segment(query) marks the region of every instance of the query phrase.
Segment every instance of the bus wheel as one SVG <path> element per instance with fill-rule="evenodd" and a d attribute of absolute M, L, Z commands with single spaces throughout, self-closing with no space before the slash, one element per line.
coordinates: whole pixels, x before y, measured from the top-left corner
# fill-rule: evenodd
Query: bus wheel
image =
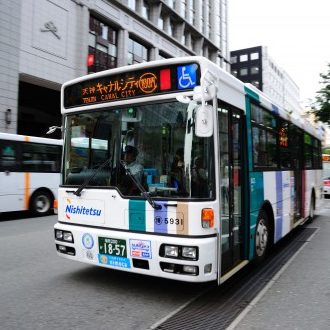
<path fill-rule="evenodd" d="M 38 215 L 40 216 L 45 215 L 49 213 L 52 207 L 53 199 L 50 193 L 46 191 L 42 190 L 41 190 L 34 193 L 31 198 L 30 209 L 34 215 Z"/>
<path fill-rule="evenodd" d="M 256 225 L 255 242 L 255 257 L 254 261 L 257 265 L 258 264 L 263 261 L 268 252 L 270 241 L 270 237 L 269 222 L 267 213 L 263 210 L 261 210 L 258 217 Z"/>

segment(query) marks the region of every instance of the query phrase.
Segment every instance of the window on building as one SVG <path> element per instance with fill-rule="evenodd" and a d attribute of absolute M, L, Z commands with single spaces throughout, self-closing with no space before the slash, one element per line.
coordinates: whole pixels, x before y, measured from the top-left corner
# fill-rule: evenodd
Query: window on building
<path fill-rule="evenodd" d="M 162 15 L 160 15 L 160 17 L 158 19 L 158 27 L 159 29 L 164 30 L 164 19 Z"/>
<path fill-rule="evenodd" d="M 251 52 L 250 57 L 251 60 L 255 60 L 259 59 L 259 53 L 257 52 L 253 53 L 252 54 Z"/>
<path fill-rule="evenodd" d="M 185 0 L 181 0 L 181 2 L 180 15 L 186 19 L 187 17 L 187 1 Z"/>
<path fill-rule="evenodd" d="M 231 64 L 233 64 L 237 63 L 237 56 L 235 55 L 236 56 L 231 56 L 231 60 L 230 58 Z"/>
<path fill-rule="evenodd" d="M 137 41 L 131 38 L 129 38 L 129 42 L 128 59 L 128 64 L 132 64 L 144 62 L 147 62 L 149 58 L 149 52 L 148 48 Z"/>
<path fill-rule="evenodd" d="M 174 8 L 175 4 L 175 0 L 168 0 L 167 3 L 168 1 L 168 6 L 172 8 Z"/>
<path fill-rule="evenodd" d="M 235 75 L 233 76 L 237 77 L 238 71 L 237 70 L 233 70 L 231 71 L 232 75 Z"/>
<path fill-rule="evenodd" d="M 136 9 L 136 0 L 128 0 L 128 7 L 133 10 L 135 11 Z"/>
<path fill-rule="evenodd" d="M 241 55 L 240 56 L 240 62 L 244 62 L 248 61 L 248 55 L 247 54 L 243 54 Z"/>
<path fill-rule="evenodd" d="M 251 74 L 259 74 L 259 67 L 257 66 L 252 66 L 250 70 L 251 70 Z"/>
<path fill-rule="evenodd" d="M 240 76 L 244 76 L 248 75 L 248 69 L 246 68 L 241 68 L 240 71 Z"/>
<path fill-rule="evenodd" d="M 252 85 L 253 85 L 259 89 L 260 87 L 260 82 L 257 80 L 253 81 L 251 81 Z"/>
<path fill-rule="evenodd" d="M 103 71 L 104 70 L 117 67 L 117 41 L 118 33 L 116 29 L 94 17 L 90 15 L 89 34 L 89 39 L 88 58 L 87 62 L 88 68 L 88 73 Z"/>
<path fill-rule="evenodd" d="M 141 13 L 143 17 L 149 20 L 150 18 L 150 6 L 148 2 L 144 0 L 142 3 Z"/>
<path fill-rule="evenodd" d="M 173 21 L 171 19 L 169 20 L 168 31 L 168 35 L 172 36 L 173 38 L 174 32 L 174 26 L 175 26 Z"/>
<path fill-rule="evenodd" d="M 195 9 L 195 1 L 189 1 L 189 17 L 188 15 L 189 19 L 189 23 L 192 24 L 194 23 Z"/>

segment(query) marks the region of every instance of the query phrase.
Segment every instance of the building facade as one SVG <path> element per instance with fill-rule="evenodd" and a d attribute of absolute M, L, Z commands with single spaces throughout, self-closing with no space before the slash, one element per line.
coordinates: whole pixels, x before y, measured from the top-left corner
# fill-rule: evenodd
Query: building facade
<path fill-rule="evenodd" d="M 247 82 L 252 84 L 271 98 L 276 103 L 291 113 L 295 112 L 298 116 L 303 114 L 303 108 L 300 103 L 300 93 L 299 88 L 286 71 L 279 67 L 269 55 L 267 47 L 260 46 L 237 50 L 230 52 L 231 64 L 231 73 L 243 82 Z"/>
<path fill-rule="evenodd" d="M 227 30 L 227 0 L 176 0 L 49 0 L 15 0 L 7 1 L 1 0 L 0 5 L 0 66 L 3 73 L 0 77 L 0 132 L 7 132 L 43 136 L 49 126 L 61 124 L 60 105 L 60 87 L 64 82 L 85 74 L 130 64 L 170 57 L 202 55 L 229 71 L 228 35 Z"/>

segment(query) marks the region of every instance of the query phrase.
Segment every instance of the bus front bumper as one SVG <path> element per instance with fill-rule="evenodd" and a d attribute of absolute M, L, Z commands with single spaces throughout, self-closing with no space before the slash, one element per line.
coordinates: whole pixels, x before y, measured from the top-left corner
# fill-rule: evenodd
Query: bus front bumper
<path fill-rule="evenodd" d="M 58 255 L 70 259 L 107 268 L 177 280 L 189 282 L 205 282 L 212 281 L 217 279 L 217 235 L 205 237 L 175 237 L 163 235 L 138 233 L 114 230 L 110 229 L 90 228 L 58 223 L 54 226 L 55 232 L 55 243 Z"/>

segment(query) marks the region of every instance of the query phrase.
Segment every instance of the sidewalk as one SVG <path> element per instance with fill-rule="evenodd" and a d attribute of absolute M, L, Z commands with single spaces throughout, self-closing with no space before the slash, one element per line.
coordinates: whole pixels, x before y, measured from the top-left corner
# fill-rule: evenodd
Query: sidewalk
<path fill-rule="evenodd" d="M 253 329 L 260 329 L 264 330 L 277 328 L 290 330 L 295 329 L 303 330 L 330 329 L 330 200 L 325 200 L 323 208 L 318 212 L 316 212 L 317 216 L 313 223 L 307 226 L 319 229 L 295 256 L 280 272 L 269 285 L 268 290 L 262 291 L 232 324 L 228 329 L 242 330 Z"/>

